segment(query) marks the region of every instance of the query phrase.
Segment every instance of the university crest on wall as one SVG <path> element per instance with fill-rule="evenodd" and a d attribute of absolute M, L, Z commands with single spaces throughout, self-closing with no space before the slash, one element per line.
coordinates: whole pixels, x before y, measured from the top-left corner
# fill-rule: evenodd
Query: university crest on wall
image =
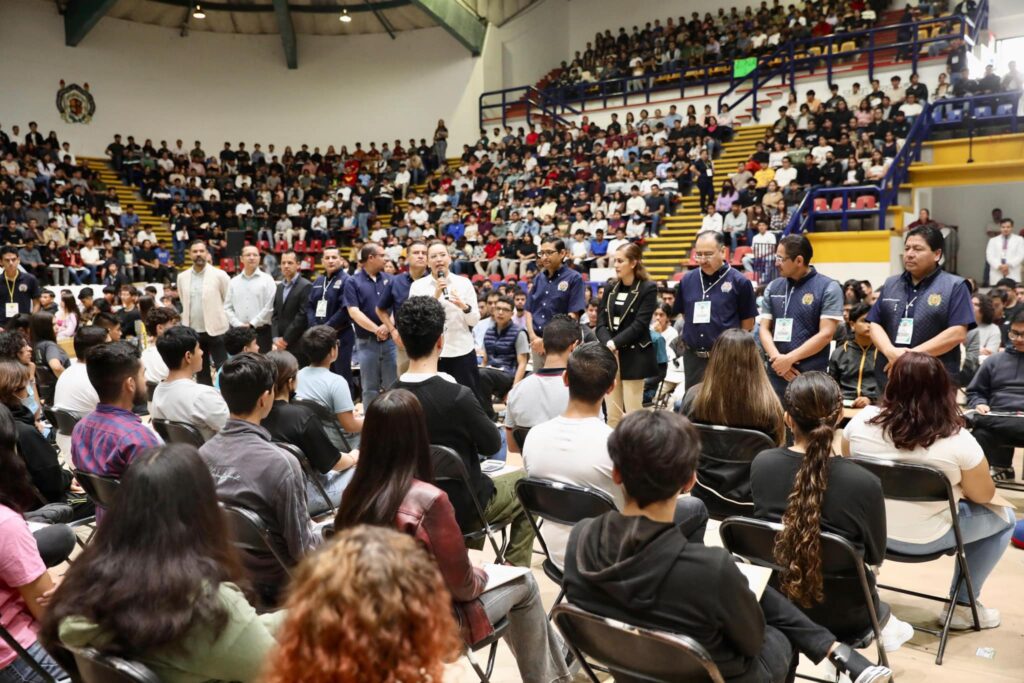
<path fill-rule="evenodd" d="M 81 85 L 76 84 L 66 85 L 65 81 L 61 80 L 56 99 L 56 106 L 64 121 L 70 123 L 89 123 L 95 113 L 96 107 L 94 98 L 90 92 L 88 83 Z"/>

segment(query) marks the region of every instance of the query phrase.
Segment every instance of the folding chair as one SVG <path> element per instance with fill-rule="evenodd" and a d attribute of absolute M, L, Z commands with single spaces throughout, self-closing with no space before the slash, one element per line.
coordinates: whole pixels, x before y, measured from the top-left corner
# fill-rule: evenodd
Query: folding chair
<path fill-rule="evenodd" d="M 509 627 L 510 623 L 507 617 L 503 617 L 497 623 L 492 625 L 492 633 L 481 641 L 471 646 L 467 645 L 465 655 L 482 683 L 489 683 L 496 657 L 498 642 L 503 638 Z M 477 652 L 485 648 L 489 648 L 487 662 L 485 668 L 481 668 L 473 656 L 473 652 Z"/>
<path fill-rule="evenodd" d="M 336 417 L 328 407 L 316 401 L 305 399 L 293 399 L 292 404 L 297 405 L 305 406 L 311 410 L 320 421 L 326 432 L 330 441 L 339 451 L 348 452 L 352 450 L 349 440 L 341 428 Z"/>
<path fill-rule="evenodd" d="M 715 425 L 704 425 L 696 424 L 701 440 L 701 452 L 698 467 L 697 484 L 690 493 L 704 502 L 712 519 L 722 520 L 730 516 L 750 514 L 754 511 L 750 490 L 750 465 L 755 456 L 762 451 L 773 448 L 777 445 L 764 433 L 753 430 Z"/>
<path fill-rule="evenodd" d="M 496 555 L 495 562 L 499 564 L 504 561 L 504 556 L 509 540 L 507 531 L 511 520 L 503 520 L 492 525 L 486 518 L 483 505 L 477 496 L 466 466 L 459 455 L 452 449 L 445 446 L 430 444 L 431 458 L 435 484 L 447 494 L 450 500 L 461 500 L 468 499 L 472 502 L 475 518 L 460 521 L 465 541 L 474 541 L 485 537 L 491 545 Z M 495 537 L 495 531 L 500 533 L 501 541 L 500 546 Z"/>
<path fill-rule="evenodd" d="M 155 382 L 148 381 L 146 382 L 147 394 L 147 402 L 152 404 L 154 394 L 157 387 L 159 383 Z"/>
<path fill-rule="evenodd" d="M 205 444 L 205 439 L 197 428 L 187 423 L 172 421 L 159 418 L 153 418 L 152 423 L 156 431 L 166 443 L 181 443 L 193 445 L 197 449 L 201 447 Z"/>
<path fill-rule="evenodd" d="M 41 403 L 49 405 L 53 404 L 55 392 L 55 387 L 57 379 L 53 372 L 43 359 L 37 359 L 35 372 L 36 386 L 39 395 L 37 397 Z"/>
<path fill-rule="evenodd" d="M 104 655 L 92 648 L 75 648 L 71 650 L 79 672 L 79 677 L 82 683 L 160 683 L 159 677 L 152 671 L 141 663 L 117 657 Z"/>
<path fill-rule="evenodd" d="M 724 683 L 724 679 L 708 652 L 699 643 L 687 636 L 643 628 L 599 616 L 568 603 L 553 607 L 552 616 L 560 632 L 593 683 L 598 683 L 598 679 L 585 657 L 606 665 L 616 683 Z"/>
<path fill-rule="evenodd" d="M 888 662 L 881 638 L 881 627 L 875 607 L 874 598 L 862 553 L 847 540 L 835 534 L 821 532 L 821 546 L 824 602 L 809 609 L 801 608 L 809 618 L 835 633 L 837 639 L 856 649 L 860 649 L 875 641 L 879 662 L 888 667 Z M 741 517 L 731 517 L 722 522 L 719 529 L 723 545 L 729 552 L 755 564 L 781 573 L 784 569 L 774 560 L 774 549 L 777 535 L 784 527 L 780 523 Z M 871 622 L 866 628 L 851 632 L 849 626 L 830 617 L 844 614 L 849 606 L 835 604 L 851 596 L 853 580 L 857 583 L 861 599 Z"/>
<path fill-rule="evenodd" d="M 939 636 L 940 641 L 935 663 L 941 666 L 948 638 L 950 625 L 955 610 L 954 604 L 970 604 L 974 631 L 980 630 L 977 603 L 968 565 L 958 517 L 958 505 L 948 478 L 939 470 L 925 464 L 904 462 L 859 456 L 854 456 L 852 460 L 877 476 L 881 481 L 884 497 L 888 500 L 915 502 L 947 502 L 951 513 L 955 542 L 952 547 L 927 554 L 904 554 L 887 547 L 885 559 L 895 562 L 912 563 L 928 562 L 949 555 L 953 555 L 960 570 L 959 579 L 947 598 L 918 592 L 907 589 L 879 584 L 878 587 L 943 603 L 947 606 L 948 612 L 940 631 L 913 626 L 917 630 Z M 960 588 L 965 585 L 969 595 L 969 603 L 959 602 L 956 598 Z"/>
<path fill-rule="evenodd" d="M 254 511 L 244 508 L 220 503 L 234 547 L 245 555 L 257 559 L 272 557 L 283 570 L 286 577 L 291 578 L 292 570 L 287 558 L 283 557 L 270 539 L 269 530 L 265 522 Z M 267 597 L 257 590 L 257 609 L 262 612 L 279 608 L 275 598 Z"/>
<path fill-rule="evenodd" d="M 74 470 L 74 476 L 94 504 L 108 509 L 113 502 L 119 489 L 120 483 L 116 477 L 102 476 L 78 470 Z"/>
<path fill-rule="evenodd" d="M 46 683 L 56 683 L 56 679 L 44 669 L 10 633 L 7 629 L 0 625 L 0 638 L 10 647 L 17 657 L 25 661 L 39 678 Z"/>
<path fill-rule="evenodd" d="M 296 445 L 284 442 L 275 441 L 274 444 L 286 451 L 296 458 L 300 465 L 307 480 L 311 482 L 325 502 L 332 517 L 335 513 L 336 509 L 321 481 L 320 482 L 319 474 L 312 465 L 305 453 Z"/>
<path fill-rule="evenodd" d="M 516 494 L 532 525 L 545 557 L 542 567 L 546 575 L 559 586 L 559 592 L 553 604 L 558 605 L 564 597 L 563 572 L 554 563 L 538 522 L 536 518 L 565 526 L 572 526 L 585 519 L 596 517 L 616 509 L 613 499 L 606 493 L 597 489 L 535 478 L 523 478 L 516 483 Z"/>
<path fill-rule="evenodd" d="M 512 431 L 512 436 L 515 443 L 519 448 L 521 453 L 524 446 L 526 438 L 531 428 L 529 427 L 515 427 Z"/>
<path fill-rule="evenodd" d="M 82 419 L 66 410 L 53 408 L 45 405 L 42 408 L 44 415 L 51 424 L 62 436 L 71 437 L 75 425 Z"/>

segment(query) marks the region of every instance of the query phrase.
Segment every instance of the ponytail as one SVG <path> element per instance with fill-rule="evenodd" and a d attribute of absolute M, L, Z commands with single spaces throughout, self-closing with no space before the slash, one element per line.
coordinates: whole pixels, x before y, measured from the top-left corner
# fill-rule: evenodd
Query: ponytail
<path fill-rule="evenodd" d="M 794 430 L 806 444 L 806 451 L 794 483 L 782 521 L 784 529 L 777 535 L 773 555 L 782 569 L 780 589 L 788 598 L 801 607 L 810 607 L 824 600 L 821 549 L 821 511 L 829 474 L 829 461 L 832 456 L 835 427 L 841 414 L 842 405 L 838 387 L 832 379 L 823 373 L 813 372 L 801 375 L 787 387 L 785 398 L 788 413 L 793 421 Z"/>

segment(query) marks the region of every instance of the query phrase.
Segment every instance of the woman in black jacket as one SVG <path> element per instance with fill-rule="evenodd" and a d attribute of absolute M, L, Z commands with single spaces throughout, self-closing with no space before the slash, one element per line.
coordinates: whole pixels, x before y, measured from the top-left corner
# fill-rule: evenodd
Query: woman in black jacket
<path fill-rule="evenodd" d="M 636 244 L 628 244 L 619 248 L 612 257 L 617 278 L 608 283 L 599 308 L 596 329 L 597 338 L 618 356 L 619 376 L 608 402 L 608 424 L 614 428 L 625 414 L 642 408 L 643 380 L 657 373 L 657 357 L 650 331 L 651 320 L 657 305 L 657 285 L 650 278 L 642 262 L 642 252 Z"/>

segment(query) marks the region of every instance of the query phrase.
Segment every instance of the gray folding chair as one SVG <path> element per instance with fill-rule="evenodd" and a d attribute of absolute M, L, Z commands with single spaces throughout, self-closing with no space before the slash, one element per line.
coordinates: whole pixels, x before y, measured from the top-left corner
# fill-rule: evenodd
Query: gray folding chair
<path fill-rule="evenodd" d="M 312 465 L 305 453 L 296 445 L 284 442 L 275 441 L 274 444 L 288 452 L 297 459 L 307 480 L 311 482 L 326 504 L 331 515 L 335 515 L 336 509 L 327 492 L 319 478 L 319 474 Z"/>
<path fill-rule="evenodd" d="M 105 655 L 92 648 L 73 648 L 71 651 L 78 669 L 78 675 L 82 683 L 160 683 L 159 677 L 152 671 L 141 663 L 117 657 Z"/>
<path fill-rule="evenodd" d="M 311 410 L 320 421 L 335 448 L 342 452 L 350 452 L 352 447 L 348 438 L 338 421 L 336 415 L 333 414 L 328 407 L 316 401 L 296 398 L 292 400 L 292 404 L 305 406 Z"/>
<path fill-rule="evenodd" d="M 197 428 L 192 425 L 187 423 L 167 420 L 158 418 L 152 420 L 153 427 L 166 443 L 182 443 L 191 445 L 198 449 L 204 445 L 206 441 L 202 434 Z"/>
<path fill-rule="evenodd" d="M 762 451 L 773 448 L 777 445 L 764 433 L 754 430 L 714 425 L 694 424 L 700 434 L 701 445 L 696 484 L 690 494 L 704 502 L 712 519 L 721 520 L 729 516 L 752 514 L 753 504 L 750 492 L 750 466 L 755 456 Z"/>
<path fill-rule="evenodd" d="M 435 484 L 445 492 L 451 500 L 469 499 L 473 506 L 473 518 L 466 520 L 460 519 L 465 541 L 473 541 L 485 538 L 489 541 L 496 555 L 495 563 L 501 563 L 504 559 L 504 555 L 508 542 L 508 528 L 511 520 L 503 520 L 493 524 L 488 522 L 484 511 L 485 507 L 477 496 L 465 464 L 457 453 L 452 449 L 444 446 L 432 444 L 430 448 Z M 494 536 L 496 531 L 500 533 L 501 540 L 500 545 Z"/>

